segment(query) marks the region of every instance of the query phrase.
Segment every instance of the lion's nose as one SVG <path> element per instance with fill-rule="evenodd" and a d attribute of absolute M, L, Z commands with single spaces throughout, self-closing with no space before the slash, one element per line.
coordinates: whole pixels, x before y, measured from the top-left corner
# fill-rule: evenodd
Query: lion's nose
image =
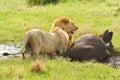
<path fill-rule="evenodd" d="M 76 27 L 76 31 L 78 28 L 79 27 Z"/>

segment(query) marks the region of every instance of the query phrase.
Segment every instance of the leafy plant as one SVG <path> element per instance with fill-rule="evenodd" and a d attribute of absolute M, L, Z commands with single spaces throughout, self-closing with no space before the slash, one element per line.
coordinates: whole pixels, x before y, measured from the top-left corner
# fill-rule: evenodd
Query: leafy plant
<path fill-rule="evenodd" d="M 56 3 L 60 1 L 61 0 L 27 0 L 27 3 L 30 5 L 44 5 L 50 3 Z"/>

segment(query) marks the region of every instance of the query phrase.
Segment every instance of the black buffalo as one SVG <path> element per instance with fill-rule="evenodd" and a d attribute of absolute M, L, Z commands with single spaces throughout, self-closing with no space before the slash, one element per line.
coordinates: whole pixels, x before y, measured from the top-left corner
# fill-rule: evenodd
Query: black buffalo
<path fill-rule="evenodd" d="M 103 42 L 104 41 L 107 48 L 110 52 L 113 51 L 113 47 L 112 40 L 113 32 L 111 30 L 109 33 L 109 30 L 105 30 L 104 33 L 103 33 L 98 37 L 102 38 Z"/>
<path fill-rule="evenodd" d="M 112 40 L 113 32 L 109 32 L 109 30 L 105 30 L 105 31 L 104 33 L 100 35 L 100 37 L 97 36 L 93 34 L 85 34 L 81 36 L 74 42 L 73 43 L 70 48 L 71 49 L 69 49 L 61 55 L 64 57 L 67 57 L 71 59 L 72 61 L 75 60 L 81 61 L 88 60 L 93 60 L 93 59 L 99 62 L 108 62 L 110 57 L 110 49 L 114 48 L 113 47 L 111 40 Z"/>

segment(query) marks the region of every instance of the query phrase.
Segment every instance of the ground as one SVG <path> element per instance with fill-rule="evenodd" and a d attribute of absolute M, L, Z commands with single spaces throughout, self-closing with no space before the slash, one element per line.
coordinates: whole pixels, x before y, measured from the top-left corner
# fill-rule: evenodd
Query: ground
<path fill-rule="evenodd" d="M 79 27 L 78 31 L 76 31 L 73 37 L 73 41 L 83 34 L 88 33 L 90 33 L 98 35 L 102 33 L 105 29 L 109 29 L 114 32 L 112 41 L 114 46 L 115 52 L 117 53 L 112 53 L 115 55 L 120 54 L 120 42 L 119 44 L 120 39 L 119 34 L 120 36 L 120 26 L 119 28 L 120 22 L 120 1 L 118 0 L 97 0 L 99 1 L 93 0 L 89 0 L 91 1 L 85 0 L 79 1 L 75 0 L 64 3 L 52 4 L 50 4 L 42 6 L 35 6 L 31 7 L 27 5 L 26 6 L 25 0 L 0 0 L 0 44 L 16 44 L 20 43 L 20 47 L 22 44 L 24 37 L 25 32 L 33 28 L 38 28 L 45 31 L 49 31 L 51 26 L 55 19 L 61 16 L 66 16 L 70 17 L 73 22 Z M 31 64 L 34 61 L 30 60 L 23 60 L 20 58 L 7 58 L 9 59 L 4 59 L 0 60 L 0 79 L 5 80 L 23 79 L 24 80 L 40 80 L 38 79 L 45 80 L 96 80 L 119 80 L 120 78 L 120 67 L 116 68 L 112 67 L 108 64 L 104 64 L 95 62 L 94 61 L 86 62 L 80 63 L 82 62 L 70 62 L 64 59 L 60 58 L 58 58 L 54 60 L 45 59 L 41 59 L 41 61 L 45 67 L 45 68 L 46 69 L 39 73 L 30 73 L 29 69 Z"/>

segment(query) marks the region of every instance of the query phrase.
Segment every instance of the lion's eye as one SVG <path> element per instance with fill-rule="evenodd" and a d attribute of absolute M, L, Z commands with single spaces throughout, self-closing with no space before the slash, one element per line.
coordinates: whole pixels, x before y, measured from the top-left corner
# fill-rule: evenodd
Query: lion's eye
<path fill-rule="evenodd" d="M 67 24 L 66 20 L 64 23 Z"/>

